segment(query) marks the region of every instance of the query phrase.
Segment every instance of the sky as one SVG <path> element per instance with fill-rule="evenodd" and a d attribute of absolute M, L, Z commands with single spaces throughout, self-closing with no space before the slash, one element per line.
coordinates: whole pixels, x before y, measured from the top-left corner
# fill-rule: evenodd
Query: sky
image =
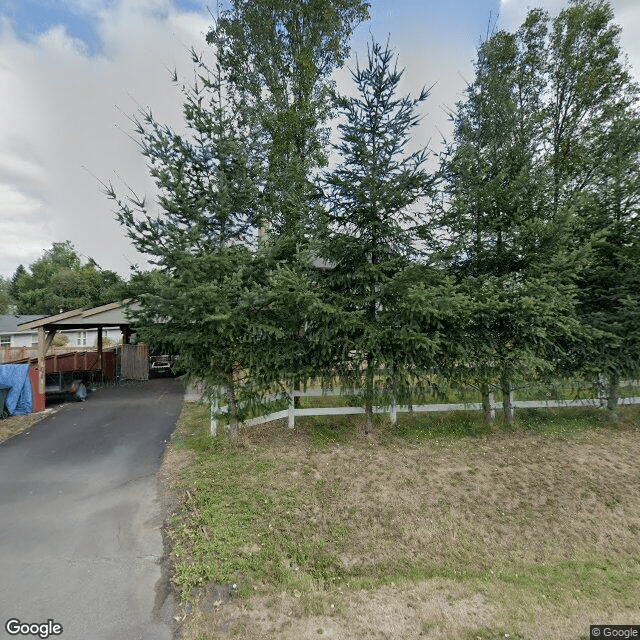
<path fill-rule="evenodd" d="M 0 0 L 0 276 L 10 277 L 19 264 L 29 265 L 55 242 L 71 241 L 80 255 L 94 258 L 100 267 L 128 276 L 132 265 L 145 265 L 144 257 L 136 252 L 115 218 L 112 202 L 105 197 L 99 182 L 112 182 L 120 193 L 128 188 L 154 196 L 144 160 L 131 137 L 130 117 L 141 107 L 150 107 L 159 121 L 181 126 L 181 96 L 170 80 L 170 69 L 187 79 L 192 68 L 188 49 L 207 50 L 204 37 L 212 21 L 209 9 L 216 1 L 186 0 Z M 371 0 L 371 20 L 359 27 L 351 41 L 351 66 L 366 57 L 367 42 L 373 37 L 382 42 L 388 39 L 405 71 L 401 92 L 417 94 L 424 85 L 433 88 L 422 108 L 423 119 L 414 139 L 417 145 L 428 145 L 437 153 L 442 139 L 451 135 L 447 115 L 462 98 L 466 83 L 473 80 L 473 61 L 478 44 L 491 26 L 515 30 L 531 7 L 542 6 L 555 14 L 564 4 L 558 0 Z M 640 79 L 640 0 L 612 0 L 617 22 L 623 27 L 622 43 L 636 76 Z M 339 88 L 349 91 L 349 72 L 344 70 L 335 75 Z"/>

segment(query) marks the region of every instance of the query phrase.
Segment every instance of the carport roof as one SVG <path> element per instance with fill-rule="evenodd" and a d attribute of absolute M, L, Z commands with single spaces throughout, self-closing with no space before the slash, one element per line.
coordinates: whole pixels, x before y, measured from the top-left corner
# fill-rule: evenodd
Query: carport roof
<path fill-rule="evenodd" d="M 96 328 L 100 327 L 129 326 L 130 323 L 126 316 L 126 311 L 138 309 L 140 305 L 135 301 L 127 300 L 122 303 L 113 303 L 89 309 L 78 309 L 51 316 L 46 316 L 19 325 L 20 330 L 32 330 L 42 327 L 47 330 Z"/>

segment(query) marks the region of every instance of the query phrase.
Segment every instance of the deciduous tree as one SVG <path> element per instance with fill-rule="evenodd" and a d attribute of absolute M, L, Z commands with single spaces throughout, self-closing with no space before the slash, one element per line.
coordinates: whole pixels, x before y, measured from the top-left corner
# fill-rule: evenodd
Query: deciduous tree
<path fill-rule="evenodd" d="M 95 261 L 91 259 L 84 263 L 72 244 L 68 241 L 63 243 L 53 243 L 52 248 L 45 252 L 43 256 L 31 264 L 28 270 L 22 265 L 18 267 L 11 280 L 10 290 L 19 314 L 53 314 L 78 308 L 91 307 L 121 300 L 124 295 L 124 282 L 114 271 L 100 269 Z"/>

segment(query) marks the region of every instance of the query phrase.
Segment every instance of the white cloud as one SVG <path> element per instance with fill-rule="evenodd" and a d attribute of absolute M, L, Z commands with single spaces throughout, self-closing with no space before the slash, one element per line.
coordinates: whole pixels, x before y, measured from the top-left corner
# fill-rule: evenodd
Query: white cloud
<path fill-rule="evenodd" d="M 58 26 L 28 42 L 18 39 L 5 19 L 0 25 L 0 274 L 10 276 L 20 262 L 28 264 L 54 241 L 71 240 L 81 253 L 94 257 L 101 266 L 126 274 L 129 264 L 143 261 L 128 241 L 95 177 L 116 182 L 120 176 L 139 191 L 151 191 L 144 160 L 126 133 L 132 128 L 125 114 L 135 113 L 138 104 L 151 107 L 160 121 L 181 124 L 181 93 L 171 84 L 167 70 L 176 67 L 184 76 L 191 76 L 190 46 L 206 51 L 204 37 L 211 20 L 209 12 L 195 13 L 175 10 L 170 0 L 70 0 L 68 7 L 91 20 L 102 42 L 99 55 L 89 55 L 86 46 Z M 473 73 L 471 62 L 494 1 L 486 0 L 474 6 L 475 14 L 442 16 L 431 12 L 432 4 L 425 3 L 419 13 L 390 0 L 377 23 L 362 25 L 353 41 L 353 51 L 358 51 L 362 60 L 370 31 L 382 42 L 388 37 L 400 55 L 399 64 L 408 67 L 401 91 L 416 93 L 424 85 L 436 84 L 425 106 L 425 118 L 416 137 L 420 144 L 431 138 L 437 148 L 441 131 L 449 132 L 445 110 L 453 107 Z M 617 18 L 625 29 L 623 43 L 636 67 L 640 68 L 639 46 L 630 42 L 630 35 L 640 30 L 640 11 L 635 2 L 616 0 Z M 502 1 L 501 22 L 509 28 L 519 25 L 531 1 L 519 0 Z M 339 82 L 346 89 L 349 84 L 348 73 L 342 71 Z M 545 0 L 547 8 L 559 8 L 557 0 Z"/>
<path fill-rule="evenodd" d="M 43 203 L 36 198 L 31 197 L 10 185 L 0 183 L 0 234 L 2 249 L 0 253 L 0 273 L 8 274 L 20 263 L 29 263 L 38 258 L 49 245 L 50 230 L 47 223 L 40 218 L 43 207 Z"/>
<path fill-rule="evenodd" d="M 210 23 L 209 14 L 178 13 L 169 2 L 124 0 L 118 4 L 76 1 L 76 7 L 93 13 L 103 44 L 103 55 L 90 57 L 85 46 L 60 27 L 55 27 L 28 43 L 17 38 L 6 20 L 0 26 L 0 222 L 0 275 L 10 275 L 20 262 L 28 264 L 54 241 L 71 240 L 81 253 L 94 257 L 101 266 L 126 273 L 130 264 L 142 261 L 113 217 L 112 203 L 106 199 L 94 175 L 104 180 L 115 179 L 116 172 L 141 191 L 151 189 L 143 158 L 126 133 L 132 128 L 125 115 L 135 113 L 138 103 L 151 106 L 160 119 L 179 123 L 181 111 L 180 93 L 170 82 L 168 69 L 191 70 L 188 48 L 193 44 L 205 48 L 203 35 Z"/>

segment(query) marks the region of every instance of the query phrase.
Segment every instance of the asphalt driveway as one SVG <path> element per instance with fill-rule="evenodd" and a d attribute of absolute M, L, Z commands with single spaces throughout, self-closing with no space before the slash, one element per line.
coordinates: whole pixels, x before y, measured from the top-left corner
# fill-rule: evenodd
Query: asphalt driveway
<path fill-rule="evenodd" d="M 86 402 L 64 405 L 58 412 L 0 446 L 0 637 L 26 637 L 8 632 L 20 628 L 16 621 L 8 631 L 5 623 L 12 618 L 22 625 L 48 623 L 49 637 L 67 640 L 164 640 L 173 637 L 168 626 L 159 618 L 156 591 L 160 579 L 163 548 L 160 529 L 163 517 L 156 475 L 167 440 L 174 428 L 185 392 L 179 380 L 160 379 L 92 393 Z M 62 625 L 62 635 L 52 635 L 56 624 Z"/>

